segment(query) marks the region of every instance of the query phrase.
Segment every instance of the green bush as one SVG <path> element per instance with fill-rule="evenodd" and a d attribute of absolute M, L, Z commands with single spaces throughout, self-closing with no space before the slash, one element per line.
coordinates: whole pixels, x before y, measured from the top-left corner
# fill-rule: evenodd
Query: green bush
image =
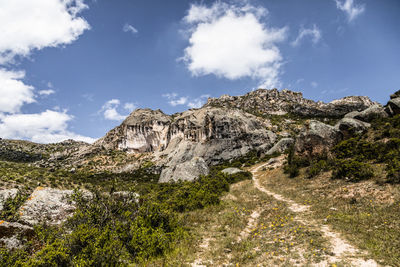
<path fill-rule="evenodd" d="M 329 169 L 329 165 L 327 161 L 322 159 L 317 161 L 312 162 L 310 166 L 307 170 L 307 176 L 310 178 L 314 177 L 321 173 L 321 172 L 328 171 Z"/>
<path fill-rule="evenodd" d="M 310 162 L 308 158 L 299 156 L 295 154 L 294 146 L 292 146 L 288 149 L 287 164 L 283 167 L 284 173 L 290 174 L 289 175 L 289 177 L 293 178 L 299 175 L 299 172 L 300 168 L 309 166 Z"/>
<path fill-rule="evenodd" d="M 349 181 L 353 181 L 355 182 L 373 177 L 373 171 L 370 165 L 366 163 L 360 162 L 354 159 L 340 159 L 335 162 L 333 169 L 333 173 L 332 177 L 335 179 L 348 179 Z"/>

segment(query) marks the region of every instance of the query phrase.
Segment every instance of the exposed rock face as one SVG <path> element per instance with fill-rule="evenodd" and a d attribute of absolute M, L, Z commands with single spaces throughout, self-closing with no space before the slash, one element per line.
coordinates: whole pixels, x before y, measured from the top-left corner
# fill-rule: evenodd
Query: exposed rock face
<path fill-rule="evenodd" d="M 342 135 L 338 128 L 323 123 L 312 119 L 309 123 L 308 127 L 304 128 L 303 130 L 296 139 L 295 148 L 296 151 L 301 154 L 312 155 L 322 154 L 328 152 L 328 150 L 334 146 L 342 140 Z"/>
<path fill-rule="evenodd" d="M 391 95 L 390 94 L 390 99 L 399 98 L 400 96 L 400 90 L 397 91 Z"/>
<path fill-rule="evenodd" d="M 206 163 L 203 158 L 199 157 L 195 157 L 190 160 L 176 165 L 165 168 L 161 173 L 159 182 L 163 182 L 178 181 L 180 180 L 185 181 L 192 181 L 200 176 L 209 174 L 209 169 Z"/>
<path fill-rule="evenodd" d="M 154 159 L 157 164 L 175 167 L 194 158 L 203 158 L 207 165 L 214 164 L 237 157 L 241 156 L 261 145 L 266 145 L 269 149 L 276 140 L 276 135 L 266 129 L 267 124 L 260 118 L 240 110 L 208 107 L 192 110 L 171 116 L 166 115 L 159 110 L 139 109 L 133 112 L 122 124 L 111 131 L 95 144 L 111 149 L 118 149 L 136 153 L 147 152 L 153 152 Z M 177 178 L 176 171 L 169 168 L 161 174 L 161 181 L 184 179 L 184 177 Z"/>
<path fill-rule="evenodd" d="M 160 110 L 141 109 L 137 109 L 128 116 L 121 125 L 113 129 L 104 137 L 98 140 L 95 144 L 100 145 L 108 149 L 115 149 L 124 150 L 130 152 L 136 152 L 140 153 L 145 152 L 151 152 L 163 149 L 167 145 L 169 128 L 172 118 L 164 113 Z"/>
<path fill-rule="evenodd" d="M 329 103 L 317 102 L 303 98 L 302 93 L 285 90 L 279 91 L 276 89 L 269 90 L 259 89 L 241 96 L 232 96 L 224 95 L 219 98 L 209 98 L 206 106 L 233 108 L 241 109 L 251 113 L 258 113 L 266 115 L 274 114 L 281 115 L 288 113 L 309 117 L 340 117 L 352 111 L 360 111 L 365 109 L 374 104 L 368 97 L 362 96 L 351 96 L 336 100 Z"/>
<path fill-rule="evenodd" d="M 221 171 L 223 174 L 232 175 L 237 173 L 244 172 L 244 171 L 238 168 L 234 168 L 232 167 L 230 168 L 226 168 Z"/>
<path fill-rule="evenodd" d="M 75 208 L 73 204 L 69 202 L 68 197 L 72 195 L 73 191 L 71 190 L 63 190 L 51 188 L 47 188 L 37 187 L 28 199 L 20 209 L 20 221 L 30 225 L 34 225 L 39 223 L 45 221 L 50 224 L 59 224 L 67 218 L 73 212 Z"/>
<path fill-rule="evenodd" d="M 392 116 L 396 116 L 394 115 L 400 114 L 400 97 L 398 97 L 390 100 L 387 105 L 387 112 Z"/>
<path fill-rule="evenodd" d="M 382 106 L 378 104 L 376 104 L 362 111 L 358 112 L 357 111 L 351 112 L 345 115 L 345 118 L 352 118 L 365 122 L 370 122 L 375 119 L 384 118 L 388 117 L 388 114 Z"/>
<path fill-rule="evenodd" d="M 342 136 L 346 139 L 356 134 L 360 134 L 366 131 L 370 126 L 370 124 L 353 118 L 343 118 L 334 126 L 344 135 Z"/>
<path fill-rule="evenodd" d="M 292 145 L 294 144 L 294 139 L 290 138 L 284 138 L 280 140 L 271 148 L 271 149 L 266 152 L 266 155 L 271 155 L 275 153 L 282 153 L 286 150 Z"/>

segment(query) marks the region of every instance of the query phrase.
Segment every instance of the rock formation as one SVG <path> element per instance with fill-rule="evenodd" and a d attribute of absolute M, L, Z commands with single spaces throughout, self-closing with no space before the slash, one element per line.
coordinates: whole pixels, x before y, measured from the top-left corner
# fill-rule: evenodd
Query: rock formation
<path fill-rule="evenodd" d="M 350 96 L 335 100 L 329 103 L 324 103 L 320 101 L 316 102 L 303 97 L 302 93 L 285 90 L 279 91 L 276 89 L 269 90 L 259 89 L 240 96 L 232 96 L 224 95 L 219 98 L 210 98 L 205 106 L 233 108 L 237 108 L 253 114 L 269 115 L 273 114 L 278 115 L 283 115 L 288 113 L 308 117 L 340 117 L 352 111 L 360 111 L 365 109 L 374 104 L 368 97 L 362 96 Z"/>

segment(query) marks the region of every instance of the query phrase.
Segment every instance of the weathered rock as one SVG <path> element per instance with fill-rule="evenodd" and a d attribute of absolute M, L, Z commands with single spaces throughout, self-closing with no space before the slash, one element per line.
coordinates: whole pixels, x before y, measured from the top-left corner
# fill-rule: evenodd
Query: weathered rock
<path fill-rule="evenodd" d="M 400 97 L 396 98 L 394 98 L 389 101 L 387 105 L 387 112 L 392 116 L 394 116 L 400 114 Z"/>
<path fill-rule="evenodd" d="M 348 114 L 345 115 L 345 118 L 352 118 L 365 122 L 370 122 L 375 119 L 384 118 L 388 117 L 388 114 L 382 106 L 378 104 L 376 104 L 362 111 L 358 112 L 352 112 Z"/>
<path fill-rule="evenodd" d="M 67 217 L 71 215 L 75 208 L 72 202 L 70 202 L 69 197 L 73 194 L 73 190 L 64 190 L 49 188 L 37 187 L 20 209 L 20 221 L 27 224 L 32 225 L 37 224 L 41 222 L 45 222 L 49 224 L 59 224 L 64 221 Z"/>
<path fill-rule="evenodd" d="M 390 94 L 390 99 L 399 98 L 400 98 L 400 90 L 397 91 L 391 95 Z"/>
<path fill-rule="evenodd" d="M 209 98 L 206 106 L 233 108 L 244 110 L 250 113 L 255 113 L 267 115 L 275 114 L 276 115 L 283 115 L 287 113 L 290 113 L 303 116 L 324 117 L 340 117 L 352 111 L 360 111 L 365 109 L 374 104 L 368 97 L 362 96 L 351 96 L 342 98 L 328 103 L 324 103 L 320 101 L 316 102 L 308 99 L 303 98 L 302 93 L 285 90 L 279 91 L 276 89 L 269 90 L 259 89 L 240 96 L 234 96 L 224 95 L 219 98 Z"/>
<path fill-rule="evenodd" d="M 186 181 L 192 181 L 203 175 L 207 175 L 209 173 L 209 169 L 204 159 L 200 157 L 194 157 L 193 159 L 177 165 L 165 168 L 161 173 L 159 182 L 164 183 L 162 182 L 179 181 L 179 180 Z"/>
<path fill-rule="evenodd" d="M 343 135 L 344 138 L 348 138 L 355 135 L 356 134 L 360 134 L 365 132 L 371 126 L 369 123 L 365 122 L 352 118 L 342 118 L 335 126 Z"/>
<path fill-rule="evenodd" d="M 14 249 L 19 247 L 22 245 L 21 238 L 28 239 L 32 236 L 33 236 L 34 232 L 33 228 L 29 226 L 23 225 L 19 223 L 13 222 L 8 222 L 0 220 L 0 244 L 10 249 Z"/>
<path fill-rule="evenodd" d="M 296 139 L 295 146 L 296 153 L 311 155 L 322 154 L 328 152 L 330 148 L 334 146 L 342 140 L 342 135 L 337 128 L 323 123 L 312 119 L 309 123 L 308 127 L 304 128 Z"/>
<path fill-rule="evenodd" d="M 244 171 L 238 168 L 229 167 L 231 168 L 226 168 L 221 171 L 221 172 L 225 174 L 230 175 L 242 172 L 244 172 Z"/>
<path fill-rule="evenodd" d="M 266 152 L 266 155 L 271 155 L 275 153 L 282 153 L 286 150 L 292 145 L 294 144 L 294 139 L 290 138 L 283 138 L 277 142 L 273 147 Z"/>
<path fill-rule="evenodd" d="M 8 200 L 7 199 L 11 198 L 15 198 L 18 192 L 18 189 L 14 189 L 16 188 L 12 189 L 6 189 L 0 190 L 0 212 L 3 208 L 4 202 Z"/>

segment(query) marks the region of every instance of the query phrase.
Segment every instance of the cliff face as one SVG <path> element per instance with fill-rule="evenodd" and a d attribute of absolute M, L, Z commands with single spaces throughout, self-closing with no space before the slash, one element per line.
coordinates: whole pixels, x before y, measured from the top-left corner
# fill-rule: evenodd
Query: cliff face
<path fill-rule="evenodd" d="M 330 118 L 340 117 L 352 111 L 360 111 L 365 109 L 374 104 L 368 97 L 362 96 L 351 96 L 336 100 L 329 103 L 324 103 L 320 101 L 316 102 L 303 97 L 302 93 L 285 90 L 279 91 L 276 89 L 269 90 L 259 89 L 240 96 L 232 96 L 224 95 L 219 98 L 210 98 L 205 106 L 233 108 L 238 108 L 250 113 L 264 115 L 283 115 L 289 113 L 301 116 L 310 117 L 326 117 Z"/>
<path fill-rule="evenodd" d="M 241 156 L 252 150 L 269 149 L 277 140 L 277 134 L 268 129 L 272 129 L 270 120 L 266 119 L 266 115 L 283 115 L 288 113 L 306 117 L 322 117 L 333 118 L 340 117 L 349 112 L 363 110 L 374 104 L 368 97 L 347 97 L 327 103 L 317 102 L 303 98 L 301 93 L 284 90 L 266 90 L 260 89 L 241 96 L 229 96 L 225 95 L 218 98 L 210 98 L 207 104 L 199 109 L 194 109 L 171 115 L 164 114 L 161 110 L 139 109 L 132 112 L 121 125 L 112 130 L 96 142 L 94 146 L 125 151 L 129 153 L 139 153 L 150 152 L 153 162 L 164 167 L 160 180 L 165 181 L 182 179 L 186 177 L 180 177 L 182 166 L 192 166 L 187 162 L 204 162 L 209 165 Z M 205 172 L 203 167 L 195 166 L 192 170 L 201 170 L 200 174 Z"/>
<path fill-rule="evenodd" d="M 107 149 L 117 149 L 133 153 L 153 152 L 156 159 L 160 162 L 164 163 L 172 161 L 181 162 L 189 160 L 195 156 L 202 157 L 209 163 L 215 160 L 215 155 L 219 154 L 218 158 L 222 160 L 228 159 L 232 156 L 239 156 L 258 146 L 275 140 L 275 134 L 266 130 L 266 123 L 255 116 L 239 110 L 231 110 L 218 108 L 206 107 L 201 109 L 191 110 L 171 116 L 165 114 L 158 110 L 154 111 L 147 109 L 138 109 L 131 113 L 127 119 L 119 126 L 110 131 L 106 136 L 98 140 L 94 145 L 101 146 Z"/>

